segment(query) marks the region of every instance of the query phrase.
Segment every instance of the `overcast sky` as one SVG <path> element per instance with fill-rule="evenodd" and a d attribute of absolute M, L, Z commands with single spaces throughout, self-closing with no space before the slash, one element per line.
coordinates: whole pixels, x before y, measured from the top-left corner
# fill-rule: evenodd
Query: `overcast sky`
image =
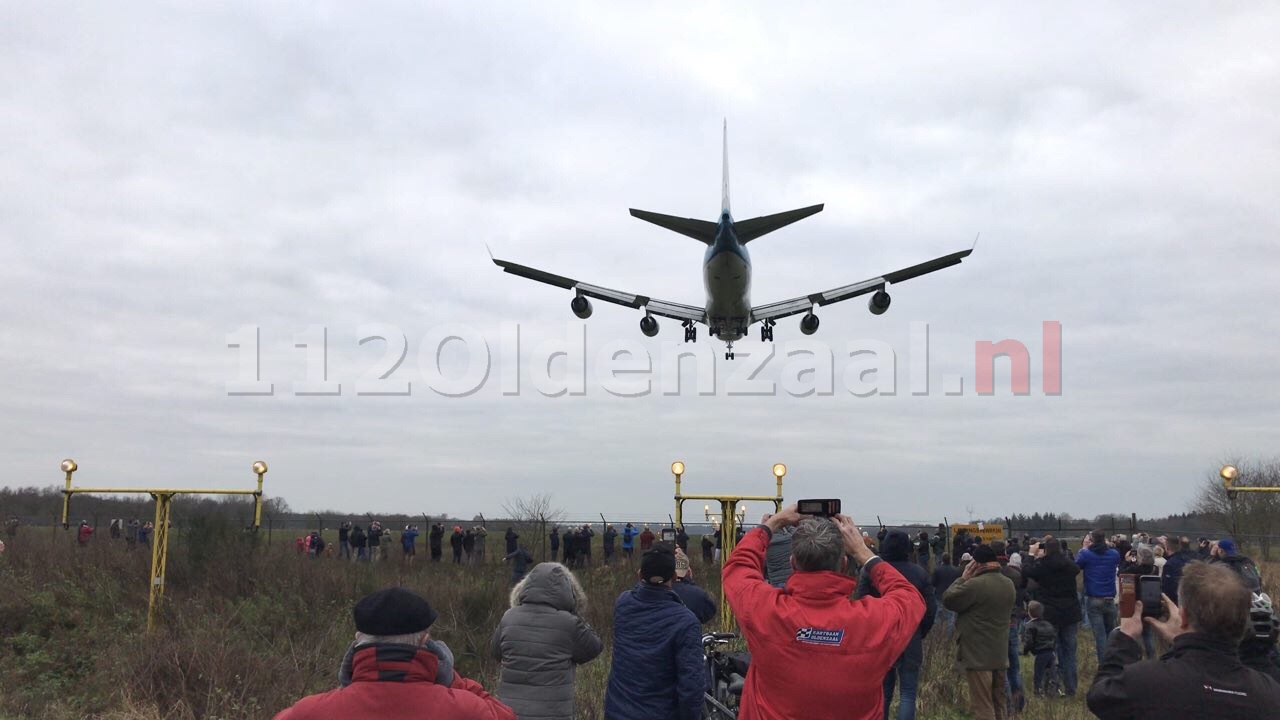
<path fill-rule="evenodd" d="M 1273 456 L 1280 433 L 1276 371 L 1280 298 L 1280 8 L 1268 3 L 989 4 L 776 6 L 708 5 L 251 3 L 183 4 L 41 2 L 0 6 L 0 358 L 7 383 L 0 420 L 0 484 L 57 484 L 60 459 L 76 457 L 81 485 L 252 486 L 251 461 L 268 461 L 267 490 L 297 508 L 499 515 L 503 499 L 546 491 L 571 515 L 658 518 L 671 511 L 670 461 L 686 461 L 685 492 L 772 493 L 771 464 L 787 462 L 789 498 L 839 496 L 858 520 L 929 521 L 1036 511 L 1160 514 L 1181 510 L 1224 455 Z M 848 284 L 982 242 L 965 264 L 895 286 L 891 311 L 872 317 L 863 298 L 823 308 L 817 336 L 840 352 L 851 341 L 887 343 L 897 355 L 897 395 L 861 398 L 844 391 L 838 358 L 832 396 L 792 397 L 782 390 L 783 361 L 766 364 L 759 379 L 779 384 L 775 396 L 729 397 L 727 378 L 761 348 L 755 327 L 731 363 L 701 330 L 698 347 L 718 359 L 717 393 L 614 397 L 589 373 L 585 396 L 543 397 L 528 380 L 533 347 L 582 329 L 569 310 L 570 293 L 499 272 L 487 253 L 600 285 L 701 306 L 701 243 L 628 217 L 627 207 L 713 220 L 719 207 L 722 120 L 728 118 L 734 213 L 740 219 L 825 201 L 825 212 L 751 243 L 756 305 Z M 495 354 L 488 383 L 466 398 L 437 395 L 418 366 L 419 346 L 446 322 L 473 327 Z M 391 323 L 406 335 L 409 356 L 391 378 L 413 382 L 411 396 L 356 397 L 353 384 L 380 361 L 385 343 L 358 344 L 360 324 Z M 638 332 L 639 311 L 598 303 L 586 331 L 587 364 L 616 340 L 655 353 L 682 338 L 673 320 L 652 340 Z M 1032 393 L 1012 395 L 1007 362 L 997 364 L 995 396 L 973 394 L 975 342 L 1019 339 L 1032 357 Z M 296 397 L 307 363 L 294 338 L 308 327 L 328 328 L 328 378 L 343 384 L 340 397 Z M 265 397 L 228 396 L 240 359 L 227 337 L 246 325 L 259 328 Z M 1062 394 L 1041 392 L 1041 324 L 1062 322 Z M 502 395 L 501 324 L 521 325 L 522 395 Z M 930 396 L 910 393 L 911 322 L 930 324 Z M 779 322 L 777 352 L 802 339 L 795 316 Z M 944 375 L 964 376 L 964 397 L 943 395 Z M 461 371 L 458 342 L 441 357 L 446 373 Z"/>

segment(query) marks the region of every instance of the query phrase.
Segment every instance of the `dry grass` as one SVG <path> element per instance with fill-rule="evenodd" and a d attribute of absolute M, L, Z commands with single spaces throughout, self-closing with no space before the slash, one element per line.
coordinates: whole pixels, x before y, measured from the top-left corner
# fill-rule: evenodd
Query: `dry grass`
<path fill-rule="evenodd" d="M 350 608 L 359 597 L 379 587 L 400 583 L 427 596 L 441 614 L 432 633 L 452 647 L 460 672 L 493 688 L 498 665 L 486 655 L 489 634 L 505 609 L 509 570 L 495 561 L 492 540 L 489 565 L 473 568 L 431 563 L 421 554 L 411 568 L 401 565 L 397 549 L 391 560 L 371 565 L 301 557 L 285 546 L 255 549 L 245 536 L 219 528 L 206 528 L 174 543 L 171 554 L 167 602 L 160 631 L 144 635 L 149 554 L 101 538 L 85 549 L 63 534 L 27 530 L 0 560 L 0 660 L 7 671 L 0 675 L 0 718 L 139 720 L 247 719 L 268 717 L 304 695 L 333 688 L 337 663 L 351 636 Z M 579 713 L 582 718 L 600 718 L 609 665 L 611 614 L 614 598 L 633 583 L 634 569 L 618 565 L 584 570 L 581 575 L 589 596 L 588 619 L 606 639 L 605 655 L 580 669 L 578 680 Z M 953 649 L 939 631 L 928 639 L 919 703 L 919 718 L 967 718 L 964 684 L 952 665 Z M 1061 720 L 1090 717 L 1081 700 L 1029 700 L 1026 719 Z M 1082 632 L 1079 643 L 1081 697 L 1094 673 L 1092 636 Z M 718 592 L 718 576 L 705 567 L 698 577 L 713 595 Z"/>

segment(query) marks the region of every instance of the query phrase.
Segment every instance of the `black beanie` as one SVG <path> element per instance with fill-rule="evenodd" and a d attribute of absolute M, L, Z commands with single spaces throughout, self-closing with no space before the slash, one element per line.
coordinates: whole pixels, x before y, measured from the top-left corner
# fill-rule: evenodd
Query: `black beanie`
<path fill-rule="evenodd" d="M 437 614 L 425 599 L 415 593 L 400 587 L 393 587 L 371 593 L 359 601 L 352 610 L 357 631 L 368 635 L 387 636 L 406 635 L 427 630 L 436 619 Z"/>
<path fill-rule="evenodd" d="M 997 555 L 990 545 L 985 544 L 981 544 L 972 549 L 972 558 L 975 562 L 982 563 L 997 562 Z"/>

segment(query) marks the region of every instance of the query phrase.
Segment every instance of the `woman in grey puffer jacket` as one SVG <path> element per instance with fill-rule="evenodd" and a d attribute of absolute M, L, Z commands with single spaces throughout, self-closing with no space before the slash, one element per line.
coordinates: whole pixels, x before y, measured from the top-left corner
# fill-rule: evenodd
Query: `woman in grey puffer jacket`
<path fill-rule="evenodd" d="M 585 594 L 570 570 L 560 563 L 546 562 L 537 565 L 511 592 L 510 605 L 494 633 L 490 644 L 491 654 L 503 664 L 496 696 L 513 709 L 521 720 L 573 720 L 576 665 L 586 663 L 599 655 L 604 647 L 600 637 L 580 615 L 585 608 Z"/>

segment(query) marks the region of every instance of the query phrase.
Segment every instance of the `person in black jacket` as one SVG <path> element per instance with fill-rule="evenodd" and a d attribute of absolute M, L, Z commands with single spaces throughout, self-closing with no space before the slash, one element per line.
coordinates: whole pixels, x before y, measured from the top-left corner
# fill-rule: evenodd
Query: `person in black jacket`
<path fill-rule="evenodd" d="M 675 552 L 676 560 L 675 576 L 671 588 L 686 606 L 698 619 L 704 625 L 714 619 L 717 613 L 717 606 L 715 601 L 699 586 L 693 581 L 689 558 L 677 548 Z"/>
<path fill-rule="evenodd" d="M 463 547 L 465 563 L 469 565 L 475 563 L 475 534 L 472 528 L 468 528 L 464 531 L 463 538 Z"/>
<path fill-rule="evenodd" d="M 1243 664 L 1237 654 L 1238 641 L 1247 627 L 1250 592 L 1236 575 L 1224 567 L 1194 562 L 1185 569 L 1180 586 L 1181 607 L 1165 600 L 1163 618 L 1143 618 L 1140 601 L 1133 614 L 1121 620 L 1119 631 L 1110 636 L 1102 662 L 1087 697 L 1088 708 L 1102 720 L 1176 720 L 1198 718 L 1226 720 L 1280 717 L 1280 684 Z M 1165 640 L 1172 643 L 1172 649 L 1158 660 L 1141 660 L 1142 649 L 1139 641 L 1144 624 L 1152 625 Z"/>
<path fill-rule="evenodd" d="M 900 686 L 899 720 L 906 720 L 915 716 L 917 690 L 923 657 L 923 642 L 933 625 L 937 610 L 937 605 L 932 585 L 926 571 L 912 558 L 913 546 L 911 538 L 904 532 L 897 530 L 887 531 L 881 543 L 880 557 L 901 573 L 920 593 L 926 604 L 925 612 L 911 641 L 884 678 L 884 706 L 887 712 L 894 694 L 895 684 Z M 870 596 L 881 597 L 868 572 L 861 572 L 856 597 Z"/>
<path fill-rule="evenodd" d="M 1035 584 L 1033 595 L 1044 607 L 1044 618 L 1054 626 L 1058 633 L 1056 652 L 1064 693 L 1068 696 L 1074 696 L 1078 685 L 1077 646 L 1077 634 L 1082 616 L 1081 607 L 1076 587 L 1076 576 L 1080 574 L 1080 569 L 1063 551 L 1061 543 L 1051 535 L 1046 535 L 1041 543 L 1033 542 L 1028 549 L 1029 558 L 1024 559 L 1022 573 L 1026 580 Z"/>
<path fill-rule="evenodd" d="M 351 527 L 352 525 L 350 521 L 344 521 L 340 523 L 338 531 L 339 553 L 339 559 L 351 560 L 351 546 L 349 540 Z"/>
<path fill-rule="evenodd" d="M 355 560 L 360 561 L 368 559 L 367 548 L 367 538 L 364 531 L 361 526 L 355 525 L 351 530 L 349 536 L 349 540 L 351 547 L 355 554 Z"/>
<path fill-rule="evenodd" d="M 605 528 L 602 538 L 602 544 L 604 561 L 606 565 L 611 564 L 615 549 L 615 542 L 618 534 L 615 528 L 611 524 Z"/>
<path fill-rule="evenodd" d="M 434 562 L 440 562 L 442 555 L 442 550 L 444 530 L 443 525 L 437 522 L 431 528 L 429 534 L 429 541 L 431 560 Z"/>
<path fill-rule="evenodd" d="M 453 564 L 462 564 L 463 542 L 463 534 L 460 526 L 455 526 L 452 534 L 450 538 L 450 543 L 452 552 Z"/>
<path fill-rule="evenodd" d="M 561 542 L 560 532 L 558 526 L 553 526 L 552 530 L 549 537 L 550 541 L 550 559 L 553 563 L 557 561 L 557 557 Z"/>
<path fill-rule="evenodd" d="M 1161 573 L 1163 594 L 1167 596 L 1176 604 L 1178 603 L 1178 586 L 1183 570 L 1188 563 L 1198 559 L 1196 555 L 1191 549 L 1191 541 L 1187 536 L 1183 536 L 1178 539 L 1178 550 L 1168 557 Z"/>
<path fill-rule="evenodd" d="M 513 527 L 509 526 L 505 532 L 506 554 L 509 555 L 518 549 L 518 544 L 519 534 L 514 531 Z"/>
<path fill-rule="evenodd" d="M 931 575 L 931 582 L 935 598 L 941 598 L 952 583 L 962 575 L 962 570 L 951 562 L 951 554 L 943 553 L 937 566 Z M 948 636 L 954 633 L 956 617 L 955 613 L 938 604 L 936 620 L 944 623 Z"/>

